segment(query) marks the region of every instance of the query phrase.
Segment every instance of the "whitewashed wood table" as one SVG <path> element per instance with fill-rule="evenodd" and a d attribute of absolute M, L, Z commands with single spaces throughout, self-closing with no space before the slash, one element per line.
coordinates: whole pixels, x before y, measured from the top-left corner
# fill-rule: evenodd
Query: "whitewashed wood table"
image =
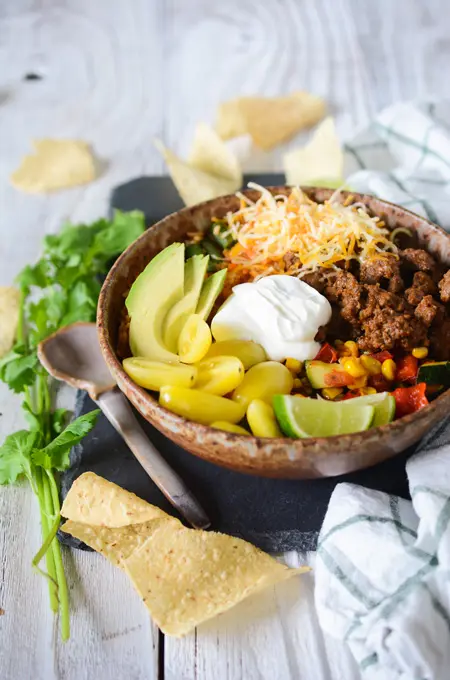
<path fill-rule="evenodd" d="M 324 95 L 337 119 L 341 135 L 350 135 L 381 107 L 403 98 L 449 97 L 450 19 L 447 0 L 376 0 L 100 0 L 0 0 L 0 285 L 9 284 L 19 269 L 37 258 L 42 237 L 57 230 L 64 220 L 89 221 L 105 213 L 111 189 L 120 182 L 144 174 L 161 174 L 165 168 L 152 146 L 152 138 L 157 135 L 178 152 L 186 152 L 196 121 L 212 121 L 218 101 L 240 94 L 281 94 L 298 88 Z M 39 545 L 38 513 L 32 492 L 23 485 L 0 491 L 0 609 L 0 677 L 4 680 L 91 680 L 138 680 L 158 678 L 169 680 L 254 680 L 356 680 L 360 675 L 345 647 L 320 633 L 313 605 L 313 577 L 309 575 L 275 589 L 225 615 L 182 640 L 160 637 L 125 576 L 96 554 L 63 551 L 71 594 L 72 634 L 69 643 L 61 644 L 48 604 L 46 583 L 32 572 L 29 562 Z M 31 139 L 39 136 L 76 137 L 90 141 L 107 165 L 104 175 L 90 186 L 45 197 L 21 194 L 9 186 L 8 175 L 30 147 Z M 19 401 L 0 386 L 0 439 L 23 425 Z M 271 158 L 272 169 L 279 169 L 280 150 Z M 289 555 L 292 564 L 306 556 Z M 29 73 L 41 76 L 39 80 L 26 80 Z"/>

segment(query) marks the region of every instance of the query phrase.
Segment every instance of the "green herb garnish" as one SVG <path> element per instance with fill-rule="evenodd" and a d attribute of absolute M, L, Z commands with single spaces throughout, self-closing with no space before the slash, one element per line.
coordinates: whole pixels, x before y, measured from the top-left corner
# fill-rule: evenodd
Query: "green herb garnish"
<path fill-rule="evenodd" d="M 55 539 L 60 522 L 60 509 L 58 473 L 69 467 L 69 452 L 94 426 L 99 411 L 95 410 L 67 424 L 69 413 L 64 409 L 53 409 L 49 375 L 37 360 L 38 343 L 60 328 L 76 321 L 91 321 L 95 319 L 98 297 L 101 287 L 100 276 L 107 271 L 110 260 L 119 254 L 144 231 L 145 226 L 143 214 L 137 211 L 126 213 L 117 211 L 111 221 L 102 219 L 91 225 L 65 225 L 59 234 L 45 237 L 43 256 L 34 266 L 26 266 L 16 279 L 21 293 L 21 302 L 17 342 L 10 352 L 0 360 L 0 378 L 14 393 L 24 393 L 23 410 L 29 429 L 19 431 L 7 437 L 0 449 L 0 484 L 11 484 L 22 478 L 27 478 L 39 501 L 43 543 L 32 562 L 34 568 L 48 578 L 51 609 L 60 613 L 62 640 L 68 640 L 70 633 L 68 592 L 59 542 Z M 39 569 L 39 561 L 46 556 L 46 571 Z"/>

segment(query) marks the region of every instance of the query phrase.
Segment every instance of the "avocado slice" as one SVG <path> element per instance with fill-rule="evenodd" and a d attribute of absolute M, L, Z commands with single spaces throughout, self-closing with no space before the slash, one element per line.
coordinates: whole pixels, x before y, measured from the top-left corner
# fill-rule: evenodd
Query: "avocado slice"
<path fill-rule="evenodd" d="M 211 275 L 203 284 L 197 306 L 196 310 L 196 314 L 200 315 L 205 321 L 208 319 L 215 302 L 222 290 L 224 285 L 227 272 L 227 269 L 222 269 Z"/>
<path fill-rule="evenodd" d="M 170 309 L 164 322 L 163 335 L 164 343 L 170 351 L 177 352 L 179 336 L 187 317 L 195 312 L 204 281 L 209 259 L 209 256 L 199 255 L 195 255 L 187 260 L 184 267 L 184 296 Z"/>
<path fill-rule="evenodd" d="M 183 243 L 174 243 L 166 248 L 153 258 L 133 283 L 125 302 L 130 318 L 129 341 L 133 355 L 168 362 L 179 362 L 178 356 L 166 347 L 163 340 L 163 322 L 169 311 L 184 295 L 184 251 L 185 247 Z"/>

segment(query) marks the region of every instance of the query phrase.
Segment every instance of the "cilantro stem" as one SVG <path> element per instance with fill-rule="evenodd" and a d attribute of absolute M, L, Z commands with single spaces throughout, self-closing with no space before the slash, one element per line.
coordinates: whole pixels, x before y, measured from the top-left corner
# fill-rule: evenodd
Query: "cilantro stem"
<path fill-rule="evenodd" d="M 37 466 L 35 473 L 37 493 L 40 509 L 41 531 L 44 539 L 48 537 L 49 531 L 49 515 L 54 513 L 48 513 L 48 509 L 54 510 L 52 505 L 50 509 L 47 502 L 51 500 L 50 491 L 47 484 L 44 485 L 43 470 Z M 47 574 L 41 570 L 35 561 L 37 556 L 34 558 L 32 563 L 35 569 L 41 574 L 48 576 L 49 593 L 51 610 L 56 613 L 58 610 L 58 589 L 57 574 L 55 566 L 53 551 L 45 550 Z M 42 546 L 38 554 L 42 551 Z"/>
<path fill-rule="evenodd" d="M 61 636 L 63 641 L 69 640 L 70 634 L 70 625 L 69 602 L 68 590 L 66 578 L 64 570 L 60 545 L 55 536 L 52 542 L 52 548 L 56 571 L 58 586 L 58 594 L 60 611 L 61 627 Z M 60 520 L 60 508 L 59 493 L 55 478 L 51 471 L 45 470 L 50 489 L 54 515 Z"/>

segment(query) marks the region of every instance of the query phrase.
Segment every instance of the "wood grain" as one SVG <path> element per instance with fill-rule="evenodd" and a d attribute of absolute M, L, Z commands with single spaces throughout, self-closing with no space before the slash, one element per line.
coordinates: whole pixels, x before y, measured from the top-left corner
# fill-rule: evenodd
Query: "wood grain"
<path fill-rule="evenodd" d="M 448 69 L 450 54 L 450 17 L 447 0 L 393 2 L 389 0 L 187 0 L 1 0 L 0 11 L 0 285 L 9 284 L 19 269 L 37 257 L 42 236 L 56 231 L 64 220 L 89 221 L 105 213 L 111 189 L 118 183 L 144 173 L 163 173 L 163 164 L 153 148 L 152 137 L 159 136 L 178 152 L 187 152 L 196 121 L 212 121 L 219 101 L 240 94 L 281 94 L 298 87 L 326 96 L 342 137 L 349 136 L 383 106 L 400 99 L 450 96 Z M 30 560 L 40 541 L 35 502 L 29 489 L 21 486 L 0 491 L 0 609 L 0 669 L 4 680 L 52 679 L 146 680 L 158 677 L 158 635 L 126 578 L 95 554 L 65 551 L 72 603 L 72 638 L 64 647 L 59 642 L 48 606 L 45 582 L 31 571 Z M 345 647 L 321 634 L 314 611 L 312 575 L 277 588 L 227 614 L 180 641 L 166 638 L 163 671 L 168 680 L 250 679 L 354 680 L 359 676 Z M 103 175 L 89 186 L 49 196 L 22 195 L 10 186 L 7 178 L 37 136 L 77 137 L 90 141 L 106 165 Z M 0 386 L 0 439 L 22 425 L 19 401 Z M 266 167 L 279 169 L 283 146 L 266 159 Z M 41 80 L 24 80 L 28 72 L 41 76 Z"/>

